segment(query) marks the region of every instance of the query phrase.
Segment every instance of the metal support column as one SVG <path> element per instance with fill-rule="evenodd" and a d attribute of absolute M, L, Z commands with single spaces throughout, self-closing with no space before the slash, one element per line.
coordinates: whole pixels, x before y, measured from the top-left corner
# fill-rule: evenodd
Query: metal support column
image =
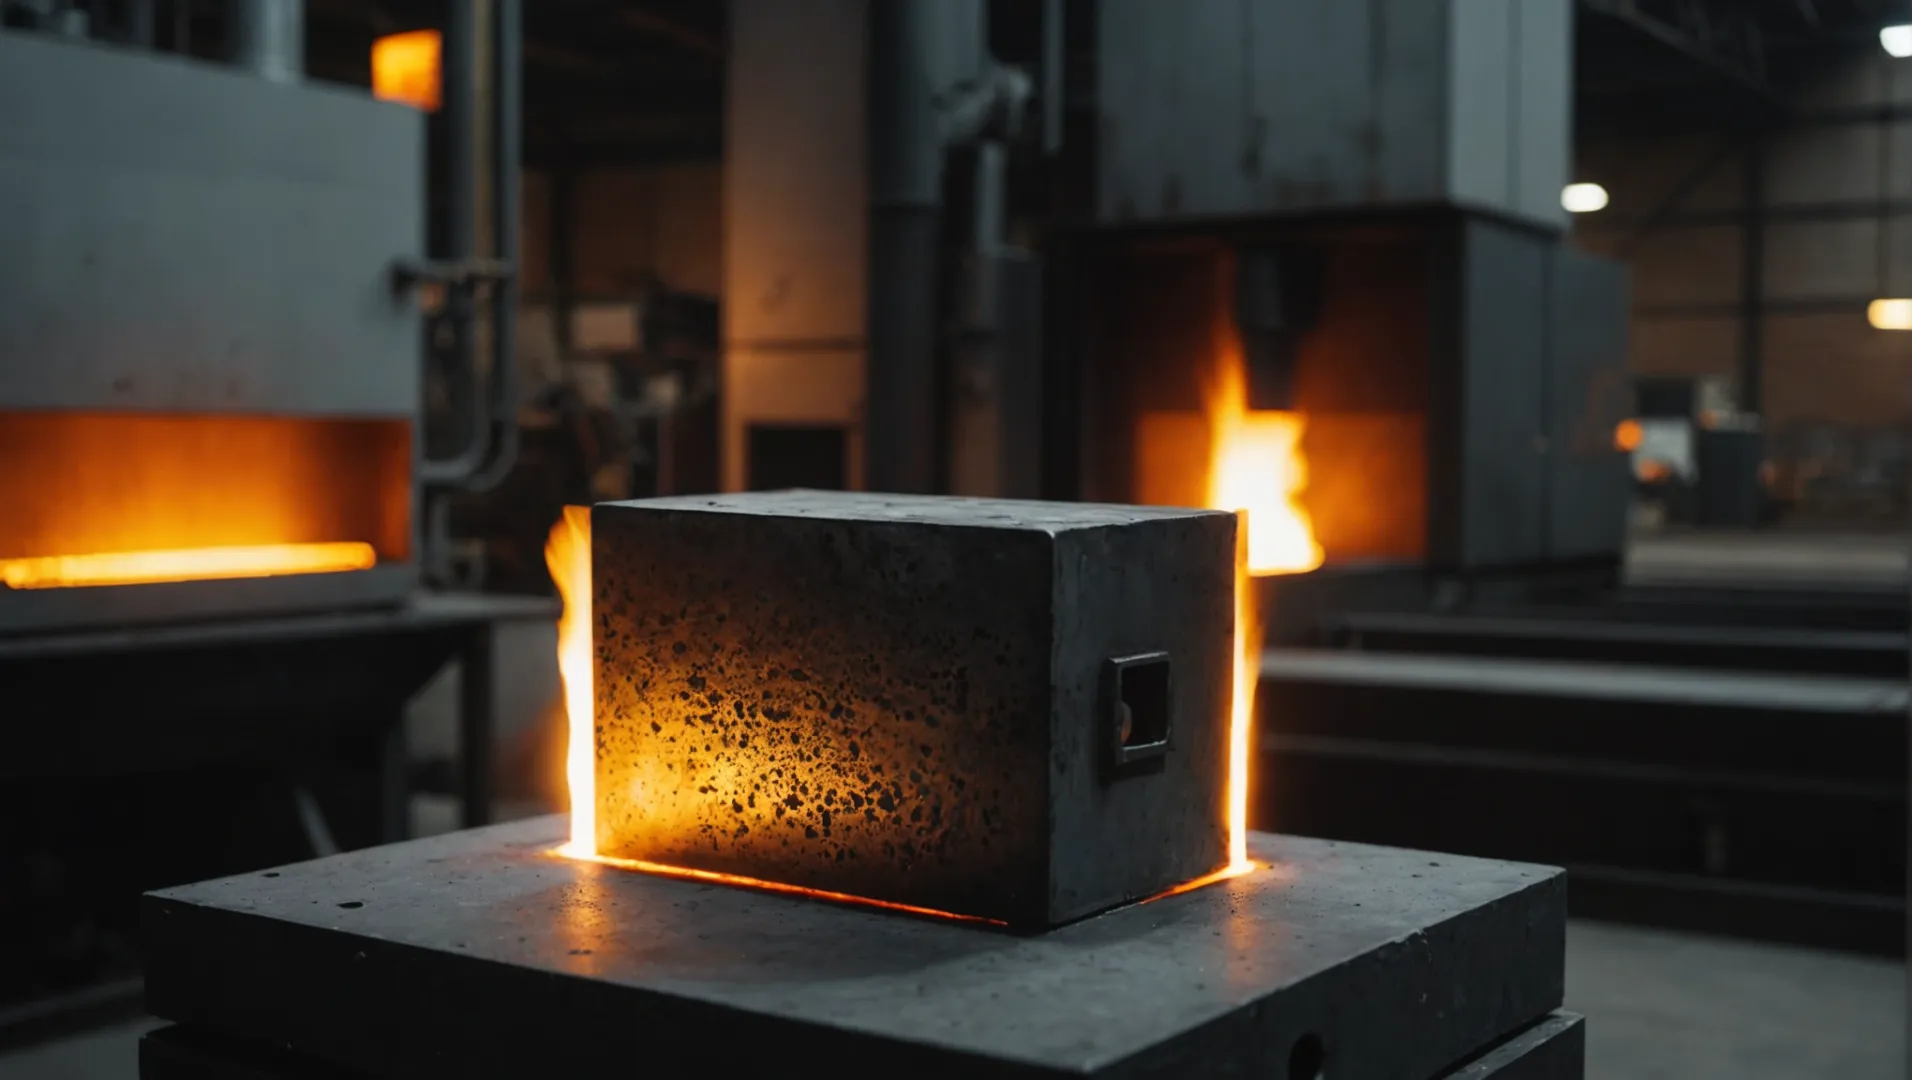
<path fill-rule="evenodd" d="M 1743 412 L 1761 412 L 1762 398 L 1765 301 L 1764 288 L 1765 226 L 1765 136 L 1756 132 L 1745 144 L 1743 163 L 1743 197 L 1745 215 L 1742 232 L 1741 322 L 1739 361 L 1739 407 Z"/>
<path fill-rule="evenodd" d="M 304 71 L 304 0 L 236 0 L 231 4 L 233 63 L 269 81 L 280 82 L 296 82 L 302 78 Z"/>
<path fill-rule="evenodd" d="M 547 204 L 549 219 L 549 263 L 553 306 L 552 315 L 554 332 L 561 356 L 568 356 L 573 348 L 572 315 L 577 299 L 576 234 L 578 168 L 569 162 L 561 162 L 551 168 Z"/>
<path fill-rule="evenodd" d="M 489 824 L 491 820 L 495 748 L 494 653 L 494 626 L 487 621 L 468 630 L 460 658 L 459 723 L 460 734 L 461 818 L 463 826 L 469 828 Z"/>
<path fill-rule="evenodd" d="M 878 491 L 928 494 L 937 485 L 936 297 L 943 141 L 929 62 L 937 23 L 926 0 L 890 0 L 871 5 L 869 17 L 869 280 L 867 386 L 865 406 L 866 488 Z"/>
<path fill-rule="evenodd" d="M 127 43 L 142 48 L 152 48 L 156 40 L 156 0 L 127 0 L 124 16 L 124 36 Z"/>
<path fill-rule="evenodd" d="M 410 838 L 410 802 L 409 757 L 403 710 L 395 714 L 378 735 L 375 750 L 377 778 L 378 834 L 380 843 L 394 843 Z"/>

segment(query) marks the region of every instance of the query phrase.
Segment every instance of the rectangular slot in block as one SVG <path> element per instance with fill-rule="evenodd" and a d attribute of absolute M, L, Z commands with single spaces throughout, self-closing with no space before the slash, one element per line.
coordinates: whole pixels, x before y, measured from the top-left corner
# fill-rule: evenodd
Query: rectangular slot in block
<path fill-rule="evenodd" d="M 1170 657 L 1165 651 L 1108 660 L 1107 695 L 1109 704 L 1110 762 L 1116 775 L 1133 774 L 1162 759 L 1168 751 L 1173 732 Z"/>

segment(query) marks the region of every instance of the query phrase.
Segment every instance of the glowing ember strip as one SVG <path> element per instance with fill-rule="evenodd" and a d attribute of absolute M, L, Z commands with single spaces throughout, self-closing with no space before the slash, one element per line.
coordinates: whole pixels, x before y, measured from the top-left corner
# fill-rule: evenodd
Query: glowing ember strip
<path fill-rule="evenodd" d="M 959 922 L 1000 927 L 1008 926 L 1007 922 L 977 916 L 965 915 L 923 907 L 721 873 L 593 854 L 581 851 L 568 843 L 550 851 L 556 856 L 666 877 L 710 883 L 874 908 Z M 1258 868 L 1258 864 L 1244 858 L 1241 862 L 1157 893 L 1135 902 L 1145 904 L 1180 895 L 1239 876 Z"/>
<path fill-rule="evenodd" d="M 1136 903 L 1145 904 L 1184 894 L 1246 874 L 1260 868 L 1260 865 L 1248 859 L 1244 855 L 1239 862 L 1233 862 L 1228 866 L 1204 876 L 1167 889 L 1143 899 Z"/>
<path fill-rule="evenodd" d="M 569 843 L 552 852 L 564 857 L 662 876 L 731 886 L 853 905 L 870 907 L 947 920 L 1000 927 L 1009 925 L 999 920 L 942 911 L 935 909 L 773 882 L 741 876 L 579 852 Z"/>
<path fill-rule="evenodd" d="M 372 568 L 378 560 L 372 545 L 360 542 L 333 542 L 217 547 L 38 557 L 0 560 L 0 582 L 15 590 L 105 586 L 345 572 Z"/>
<path fill-rule="evenodd" d="M 1227 825 L 1229 842 L 1229 868 L 1240 870 L 1250 866 L 1247 854 L 1247 820 L 1250 742 L 1259 672 L 1260 628 L 1254 602 L 1254 579 L 1249 572 L 1249 513 L 1239 510 L 1235 578 L 1235 620 L 1232 689 L 1229 728 Z"/>

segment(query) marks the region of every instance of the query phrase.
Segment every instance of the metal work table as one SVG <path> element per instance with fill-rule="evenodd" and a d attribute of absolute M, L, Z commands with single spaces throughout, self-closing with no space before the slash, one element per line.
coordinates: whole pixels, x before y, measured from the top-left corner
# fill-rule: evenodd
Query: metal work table
<path fill-rule="evenodd" d="M 449 659 L 460 660 L 460 772 L 464 822 L 473 826 L 489 821 L 493 743 L 492 630 L 501 621 L 555 620 L 559 604 L 546 598 L 476 594 L 418 594 L 399 606 L 253 619 L 228 619 L 0 638 L 0 682 L 19 722 L 7 725 L 8 753 L 0 754 L 0 776 L 101 775 L 179 765 L 222 754 L 269 755 L 275 747 L 323 735 L 339 715 L 353 715 L 375 730 L 392 783 L 402 785 L 404 761 L 398 715 L 412 695 Z M 402 797 L 385 807 L 381 839 L 404 836 Z M 36 719 L 36 709 L 59 715 Z"/>
<path fill-rule="evenodd" d="M 1251 854 L 1264 865 L 1248 875 L 1025 937 L 981 926 L 615 869 L 552 856 L 565 819 L 553 816 L 401 844 L 158 892 L 145 900 L 149 1010 L 178 1025 L 151 1035 L 141 1050 L 144 1077 L 199 1075 L 211 1064 L 246 1065 L 254 1076 L 590 1075 L 641 1068 L 649 1075 L 735 1075 L 827 1063 L 832 1075 L 1097 1076 L 1580 1077 L 1579 1018 L 1562 1013 L 1565 881 L 1551 868 L 1261 834 L 1251 836 Z"/>
<path fill-rule="evenodd" d="M 1572 873 L 1575 913 L 1891 955 L 1903 952 L 1908 688 L 1902 680 L 1519 658 L 1276 648 L 1263 657 L 1259 690 L 1261 796 L 1251 820 L 1349 840 L 1464 851 L 1482 856 L 1559 861 Z"/>
<path fill-rule="evenodd" d="M 1325 634 L 1334 645 L 1367 651 L 1598 661 L 1665 667 L 1692 667 L 1729 670 L 1834 674 L 1903 679 L 1906 669 L 1907 633 L 1900 631 L 1729 625 L 1691 625 L 1580 617 L 1570 610 L 1504 614 L 1443 614 L 1416 612 L 1359 613 L 1331 621 Z"/>
<path fill-rule="evenodd" d="M 18 889 L 1 901 L 0 953 L 16 958 L 0 984 L 8 1008 L 0 1009 L 0 1043 L 31 1030 L 55 1030 L 137 1002 L 137 901 L 143 890 L 323 852 L 399 839 L 407 833 L 412 778 L 404 740 L 405 705 L 451 659 L 462 661 L 458 779 L 465 822 L 481 825 L 491 813 L 493 759 L 493 628 L 500 621 L 555 619 L 557 604 L 537 597 L 420 595 L 398 606 L 264 618 L 171 623 L 135 628 L 0 638 L 0 822 L 6 823 L 8 858 L 57 858 L 67 884 L 55 914 L 46 896 Z M 41 922 L 54 917 L 86 926 L 90 951 L 74 957 Z"/>

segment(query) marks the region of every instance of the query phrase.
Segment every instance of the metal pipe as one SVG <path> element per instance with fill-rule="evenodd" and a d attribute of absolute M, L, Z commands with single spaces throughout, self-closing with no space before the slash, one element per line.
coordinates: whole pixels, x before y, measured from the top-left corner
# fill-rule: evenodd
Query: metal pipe
<path fill-rule="evenodd" d="M 233 64 L 267 80 L 286 83 L 299 81 L 304 75 L 304 0 L 231 0 L 228 10 Z"/>
<path fill-rule="evenodd" d="M 128 44 L 143 48 L 152 48 L 155 43 L 156 0 L 126 0 L 125 9 L 124 35 Z"/>
<path fill-rule="evenodd" d="M 1043 55 L 1042 64 L 1043 148 L 1045 155 L 1054 156 L 1062 147 L 1066 87 L 1065 56 L 1065 19 L 1064 0 L 1044 0 L 1042 34 Z"/>
<path fill-rule="evenodd" d="M 495 257 L 511 271 L 492 287 L 491 377 L 494 396 L 490 413 L 496 430 L 489 464 L 467 483 L 467 489 L 481 491 L 492 488 L 510 472 L 517 455 L 519 443 L 515 339 L 519 287 L 517 268 L 520 256 L 520 170 L 522 134 L 522 28 L 520 0 L 493 0 L 494 28 L 492 47 L 492 144 L 494 172 L 492 208 Z"/>
<path fill-rule="evenodd" d="M 1006 180 L 1007 156 L 1005 144 L 995 140 L 986 140 L 976 144 L 974 159 L 974 183 L 972 195 L 972 251 L 979 257 L 992 257 L 998 255 L 1004 243 L 1006 204 Z"/>
<path fill-rule="evenodd" d="M 1742 227 L 1741 310 L 1741 333 L 1738 363 L 1740 384 L 1738 408 L 1743 412 L 1758 413 L 1762 411 L 1763 393 L 1765 299 L 1765 137 L 1756 132 L 1747 142 L 1743 164 L 1743 196 L 1747 217 Z"/>
<path fill-rule="evenodd" d="M 936 294 L 943 139 L 929 61 L 935 42 L 934 0 L 887 0 L 869 5 L 869 242 L 865 434 L 865 488 L 877 491 L 928 493 L 936 486 Z"/>
<path fill-rule="evenodd" d="M 68 4 L 59 14 L 55 27 L 56 31 L 64 36 L 83 39 L 90 36 L 92 21 L 90 12 L 81 6 Z"/>
<path fill-rule="evenodd" d="M 439 258 L 454 263 L 476 257 L 476 174 L 477 170 L 476 93 L 477 32 L 475 6 L 470 0 L 445 0 L 441 64 L 441 114 L 444 144 L 443 247 Z M 420 467 L 420 481 L 431 486 L 457 486 L 484 466 L 490 425 L 488 402 L 476 379 L 472 300 L 467 290 L 454 288 L 446 292 L 446 318 L 454 336 L 451 350 L 455 377 L 464 383 L 453 395 L 454 404 L 463 406 L 470 424 L 463 450 L 451 458 L 424 460 Z"/>
<path fill-rule="evenodd" d="M 496 262 L 506 267 L 506 275 L 491 285 L 491 359 L 488 388 L 472 390 L 470 441 L 456 458 L 427 461 L 421 465 L 421 479 L 428 485 L 483 491 L 495 486 L 514 465 L 519 443 L 515 341 L 518 289 L 520 171 L 522 124 L 522 24 L 519 0 L 494 0 L 490 8 L 494 19 L 490 53 L 493 187 L 491 209 Z M 476 29 L 469 2 L 452 0 L 447 25 L 445 82 L 447 114 L 460 105 L 461 124 L 448 127 L 454 182 L 448 191 L 453 260 L 471 257 L 475 244 L 476 104 L 475 79 Z M 475 350 L 468 335 L 459 343 L 460 371 L 474 372 Z M 453 55 L 465 58 L 456 83 L 451 62 Z M 469 328 L 472 320 L 454 316 L 454 324 Z"/>

